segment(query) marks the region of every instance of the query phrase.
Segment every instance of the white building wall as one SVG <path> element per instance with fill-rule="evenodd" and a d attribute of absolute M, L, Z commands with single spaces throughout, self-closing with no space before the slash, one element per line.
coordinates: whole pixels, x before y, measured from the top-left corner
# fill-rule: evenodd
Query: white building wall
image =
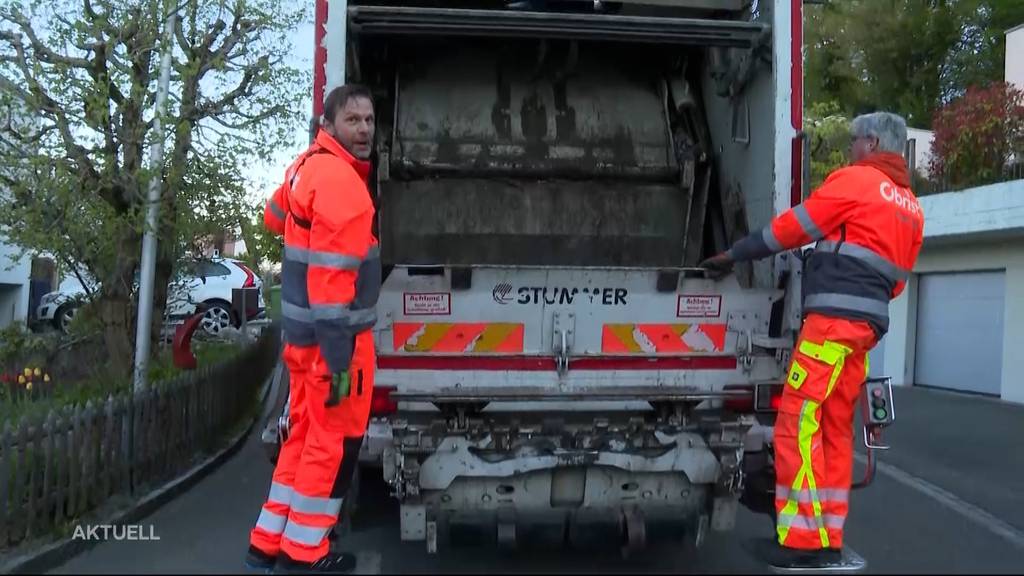
<path fill-rule="evenodd" d="M 1007 82 L 1013 84 L 1019 88 L 1024 90 L 1024 24 L 1023 24 L 1007 32 L 1006 37 L 1006 52 L 1004 77 Z"/>
<path fill-rule="evenodd" d="M 1024 347 L 1024 180 L 921 198 L 926 220 L 925 231 L 926 240 L 912 277 L 904 293 L 890 304 L 890 330 L 884 342 L 884 373 L 893 377 L 894 384 L 907 385 L 914 383 L 918 275 L 937 272 L 1005 270 L 1005 315 L 1003 341 L 1001 397 L 1006 400 L 1024 404 L 1024 379 L 1020 378 L 1017 360 Z"/>
<path fill-rule="evenodd" d="M 4 243 L 4 238 L 0 235 L 0 328 L 7 327 L 12 321 L 27 322 L 28 314 L 31 267 L 30 259 L 26 258 L 17 259 L 19 252 L 16 248 Z"/>
<path fill-rule="evenodd" d="M 934 139 L 934 132 L 930 130 L 926 130 L 913 128 L 907 128 L 907 138 L 914 141 L 915 161 L 916 171 L 923 176 L 928 176 L 928 170 L 931 159 L 931 152 Z"/>

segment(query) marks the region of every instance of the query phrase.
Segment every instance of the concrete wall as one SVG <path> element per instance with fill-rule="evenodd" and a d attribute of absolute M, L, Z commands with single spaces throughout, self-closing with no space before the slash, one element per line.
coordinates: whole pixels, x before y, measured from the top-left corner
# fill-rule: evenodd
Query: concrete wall
<path fill-rule="evenodd" d="M 4 243 L 0 235 L 0 328 L 5 327 L 13 321 L 26 322 L 28 317 L 29 295 L 29 281 L 31 273 L 31 264 L 28 258 L 18 260 L 14 259 L 19 253 L 15 248 Z"/>
<path fill-rule="evenodd" d="M 904 293 L 890 304 L 890 331 L 880 345 L 884 347 L 884 373 L 893 377 L 894 384 L 905 385 L 914 383 L 918 279 L 920 274 L 960 271 L 1005 270 L 1005 308 L 1001 397 L 1005 400 L 1024 403 L 1024 383 L 1016 362 L 1024 345 L 1024 180 L 922 198 L 921 203 L 925 213 L 925 243 L 911 279 Z"/>
<path fill-rule="evenodd" d="M 1024 89 L 1024 24 L 1023 24 L 1007 32 L 1006 39 L 1006 52 L 1004 77 L 1007 82 L 1016 85 L 1019 89 Z"/>

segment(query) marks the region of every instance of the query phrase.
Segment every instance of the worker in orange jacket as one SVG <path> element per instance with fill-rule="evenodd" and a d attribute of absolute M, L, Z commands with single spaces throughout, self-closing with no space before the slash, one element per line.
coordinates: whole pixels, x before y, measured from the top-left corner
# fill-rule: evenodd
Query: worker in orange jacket
<path fill-rule="evenodd" d="M 382 278 L 378 243 L 372 231 L 375 209 L 367 186 L 374 133 L 374 112 L 371 93 L 363 87 L 349 85 L 332 90 L 325 101 L 322 127 L 313 144 L 287 170 L 285 182 L 266 205 L 265 222 L 269 230 L 284 234 L 281 301 L 285 346 L 283 356 L 290 375 L 289 434 L 280 451 L 270 491 L 251 536 L 246 562 L 251 568 L 296 573 L 347 573 L 355 567 L 355 555 L 330 552 L 328 536 L 336 523 L 355 468 L 369 418 L 376 360 L 372 331 Z"/>
<path fill-rule="evenodd" d="M 868 371 L 867 354 L 888 330 L 888 302 L 902 293 L 922 246 L 924 214 L 910 187 L 910 176 L 902 154 L 906 140 L 906 124 L 901 117 L 883 112 L 858 117 L 852 122 L 851 165 L 835 171 L 806 201 L 774 219 L 768 227 L 739 241 L 728 251 L 704 262 L 701 266 L 723 272 L 735 261 L 748 261 L 818 242 L 804 266 L 804 323 L 792 358 L 774 432 L 776 481 L 777 546 L 766 551 L 770 565 L 780 568 L 818 568 L 840 563 L 852 476 L 853 424 L 855 405 Z"/>

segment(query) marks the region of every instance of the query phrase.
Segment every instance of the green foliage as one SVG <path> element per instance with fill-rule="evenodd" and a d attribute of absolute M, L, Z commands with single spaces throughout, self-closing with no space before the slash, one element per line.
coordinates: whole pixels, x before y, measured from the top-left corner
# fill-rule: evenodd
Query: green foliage
<path fill-rule="evenodd" d="M 160 261 L 157 282 L 168 280 L 172 263 L 212 231 L 236 228 L 241 214 L 247 214 L 245 167 L 266 157 L 267 151 L 291 146 L 298 128 L 305 126 L 302 103 L 309 92 L 309 73 L 287 65 L 293 30 L 309 16 L 307 3 L 252 0 L 217 2 L 154 0 L 65 0 L 31 3 L 0 0 L 0 120 L 0 178 L 0 229 L 0 233 L 27 252 L 52 253 L 64 266 L 74 262 L 97 278 L 102 288 L 98 314 L 114 356 L 124 366 L 133 329 L 131 301 L 144 226 L 145 193 L 153 176 L 161 179 Z M 161 135 L 154 130 L 154 107 L 161 49 L 173 50 L 171 82 Z M 164 164 L 157 170 L 147 165 L 150 143 L 165 138 Z M 179 24 L 168 47 L 161 32 L 166 12 L 177 8 Z M 157 318 L 163 304 L 158 291 Z"/>
<path fill-rule="evenodd" d="M 805 42 L 806 90 L 808 103 L 836 102 L 844 114 L 851 116 L 869 111 L 886 110 L 902 114 L 912 127 L 930 128 L 937 108 L 960 96 L 972 85 L 987 85 L 1002 79 L 1004 67 L 1005 30 L 1024 21 L 1024 2 L 1016 0 L 832 0 L 823 5 L 805 5 Z"/>
<path fill-rule="evenodd" d="M 37 365 L 44 361 L 51 347 L 51 343 L 46 338 L 28 331 L 25 326 L 19 323 L 14 323 L 0 330 L 0 371 L 7 373 L 28 364 Z"/>
<path fill-rule="evenodd" d="M 830 102 L 812 104 L 806 112 L 804 121 L 805 129 L 810 137 L 811 161 L 811 190 L 815 189 L 823 183 L 828 174 L 848 163 L 848 152 L 850 141 L 850 120 L 841 114 L 838 103 Z"/>
<path fill-rule="evenodd" d="M 283 249 L 283 238 L 274 234 L 264 226 L 263 220 L 265 205 L 265 201 L 261 201 L 240 212 L 239 226 L 247 248 L 246 261 L 253 270 L 263 270 L 268 266 L 282 261 Z"/>
<path fill-rule="evenodd" d="M 963 96 L 941 109 L 937 115 L 932 161 L 929 169 L 931 177 L 953 188 L 960 188 L 988 184 L 1000 180 L 1012 157 L 1024 154 L 1024 92 L 1005 83 L 998 83 L 986 89 L 972 88 Z"/>

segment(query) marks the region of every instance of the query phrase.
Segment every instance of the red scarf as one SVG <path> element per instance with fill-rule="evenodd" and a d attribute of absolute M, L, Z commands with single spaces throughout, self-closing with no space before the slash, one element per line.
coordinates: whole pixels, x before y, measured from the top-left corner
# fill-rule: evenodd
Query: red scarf
<path fill-rule="evenodd" d="M 872 154 L 853 164 L 856 166 L 867 166 L 875 168 L 881 171 L 889 177 L 897 186 L 904 187 L 910 187 L 911 183 L 910 176 L 906 161 L 902 155 L 890 152 L 879 152 Z"/>

